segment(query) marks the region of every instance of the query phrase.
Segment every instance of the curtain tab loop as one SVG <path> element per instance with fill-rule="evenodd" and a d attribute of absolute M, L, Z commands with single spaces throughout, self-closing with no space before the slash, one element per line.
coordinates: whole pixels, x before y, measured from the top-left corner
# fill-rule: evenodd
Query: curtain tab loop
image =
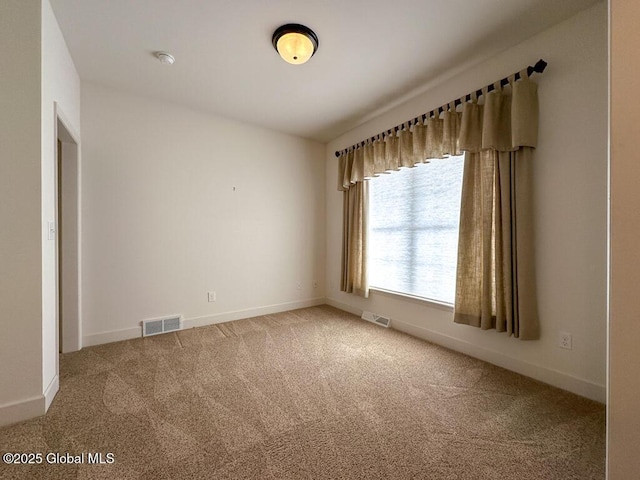
<path fill-rule="evenodd" d="M 519 72 L 521 80 L 527 80 L 529 77 L 528 73 L 528 69 L 526 68 Z"/>

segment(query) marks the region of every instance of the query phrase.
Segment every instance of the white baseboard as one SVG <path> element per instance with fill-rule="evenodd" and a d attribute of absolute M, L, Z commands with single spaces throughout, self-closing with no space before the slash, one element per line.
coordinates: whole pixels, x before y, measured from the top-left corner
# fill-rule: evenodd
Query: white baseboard
<path fill-rule="evenodd" d="M 191 328 L 221 323 L 248 318 L 277 313 L 298 309 L 321 305 L 326 303 L 326 299 L 322 297 L 284 303 L 249 309 L 222 313 L 213 315 L 190 318 L 184 320 L 183 324 L 184 328 Z"/>
<path fill-rule="evenodd" d="M 341 302 L 328 298 L 325 301 L 326 304 L 360 317 L 362 316 L 363 310 Z"/>
<path fill-rule="evenodd" d="M 84 336 L 82 346 L 86 347 L 109 343 L 141 337 L 142 335 L 142 326 L 116 330 L 96 333 Z"/>
<path fill-rule="evenodd" d="M 45 390 L 44 394 L 21 401 L 0 405 L 0 427 L 20 422 L 44 415 L 49 408 L 55 396 L 59 389 L 59 376 L 55 375 L 51 382 Z"/>
<path fill-rule="evenodd" d="M 499 352 L 418 326 L 397 320 L 393 318 L 391 324 L 391 328 L 431 342 L 523 375 L 576 394 L 606 404 L 606 386 L 597 384 L 553 369 L 523 361 L 503 354 Z M 358 316 L 362 315 L 362 310 L 332 299 L 327 299 L 325 303 Z"/>
<path fill-rule="evenodd" d="M 309 299 L 272 305 L 205 316 L 184 319 L 183 324 L 183 329 L 209 325 L 276 313 L 325 304 L 327 300 L 323 297 Z M 87 335 L 83 337 L 83 347 L 85 347 L 142 337 L 142 328 L 138 326 L 125 329 L 103 332 Z"/>
<path fill-rule="evenodd" d="M 45 395 L 40 395 L 22 401 L 0 405 L 0 427 L 31 419 L 46 414 L 45 401 Z"/>
<path fill-rule="evenodd" d="M 48 410 L 53 400 L 59 389 L 59 375 L 56 374 L 52 380 L 49 385 L 45 390 L 44 394 L 45 404 L 45 412 Z"/>

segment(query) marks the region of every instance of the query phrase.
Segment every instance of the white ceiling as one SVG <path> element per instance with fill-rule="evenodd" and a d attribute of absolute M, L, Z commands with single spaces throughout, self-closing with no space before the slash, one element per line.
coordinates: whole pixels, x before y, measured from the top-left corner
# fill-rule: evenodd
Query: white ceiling
<path fill-rule="evenodd" d="M 148 96 L 163 99 L 230 118 L 325 142 L 358 125 L 363 119 L 410 92 L 417 91 L 428 82 L 452 68 L 499 52 L 594 4 L 597 0 L 189 0 L 50 0 L 81 79 Z M 272 32 L 284 23 L 302 23 L 315 31 L 319 38 L 319 49 L 309 62 L 300 66 L 289 65 L 279 58 L 271 43 Z M 159 50 L 169 51 L 177 58 L 172 67 L 161 65 L 152 54 Z M 522 59 L 529 63 L 538 59 Z"/>

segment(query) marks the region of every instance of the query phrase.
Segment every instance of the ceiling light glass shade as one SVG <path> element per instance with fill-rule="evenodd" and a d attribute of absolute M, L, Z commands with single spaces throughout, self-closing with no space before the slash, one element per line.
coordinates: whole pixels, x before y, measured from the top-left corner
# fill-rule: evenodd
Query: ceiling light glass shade
<path fill-rule="evenodd" d="M 306 62 L 314 54 L 314 48 L 310 39 L 304 35 L 296 33 L 289 33 L 282 36 L 277 42 L 277 49 L 282 58 L 289 63 L 294 64 L 301 64 Z"/>
<path fill-rule="evenodd" d="M 314 32 L 305 26 L 297 24 L 288 24 L 280 27 L 275 31 L 272 40 L 273 45 L 283 59 L 291 64 L 302 64 L 309 60 L 314 54 L 318 47 L 318 39 Z"/>

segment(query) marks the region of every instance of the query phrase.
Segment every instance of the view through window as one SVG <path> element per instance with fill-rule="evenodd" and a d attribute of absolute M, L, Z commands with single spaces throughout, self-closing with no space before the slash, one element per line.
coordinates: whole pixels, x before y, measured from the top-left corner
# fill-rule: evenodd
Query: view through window
<path fill-rule="evenodd" d="M 408 294 L 447 303 L 454 303 L 460 204 L 464 156 L 454 156 L 444 159 L 433 159 L 428 163 L 382 175 L 370 181 L 369 279 L 371 287 Z"/>

